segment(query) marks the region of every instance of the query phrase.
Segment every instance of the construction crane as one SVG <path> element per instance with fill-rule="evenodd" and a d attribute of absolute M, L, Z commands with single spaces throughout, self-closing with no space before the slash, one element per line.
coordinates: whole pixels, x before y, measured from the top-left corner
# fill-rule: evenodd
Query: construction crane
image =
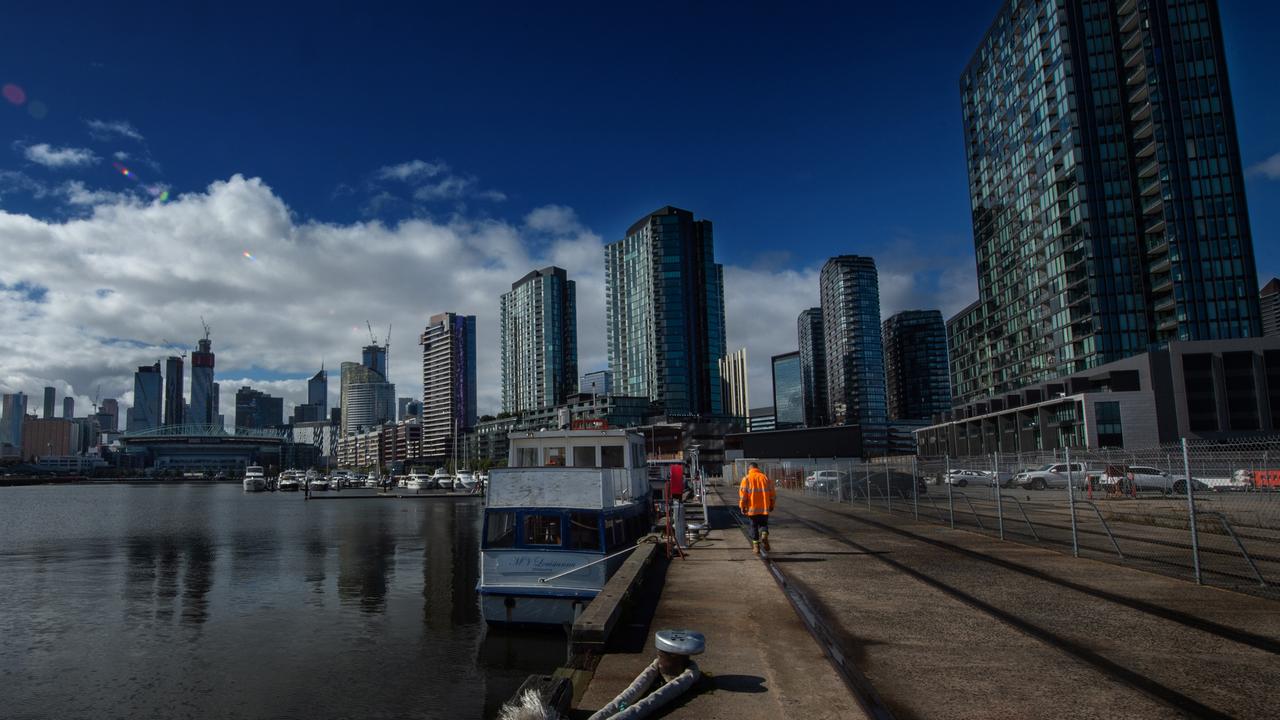
<path fill-rule="evenodd" d="M 161 339 L 164 346 L 172 350 L 179 352 L 183 360 L 185 361 L 188 353 L 188 351 L 177 344 L 171 342 L 164 338 Z"/>
<path fill-rule="evenodd" d="M 95 394 L 92 400 L 92 403 L 94 410 L 95 415 L 99 412 L 99 402 L 101 385 L 99 384 L 95 390 Z"/>
<path fill-rule="evenodd" d="M 210 339 L 211 329 L 210 327 L 202 316 L 200 316 L 201 323 L 204 331 L 203 339 L 207 341 Z"/>

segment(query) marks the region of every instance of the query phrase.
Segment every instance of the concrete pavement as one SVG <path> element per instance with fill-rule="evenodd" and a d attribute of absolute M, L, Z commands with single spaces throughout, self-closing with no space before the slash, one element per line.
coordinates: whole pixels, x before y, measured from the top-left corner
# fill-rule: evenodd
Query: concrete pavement
<path fill-rule="evenodd" d="M 736 525 L 713 529 L 708 538 L 689 549 L 687 559 L 673 558 L 648 633 L 649 639 L 642 653 L 611 653 L 602 657 L 577 707 L 583 717 L 613 699 L 655 656 L 652 633 L 663 628 L 689 628 L 706 634 L 708 651 L 695 659 L 704 673 L 703 683 L 661 717 L 736 720 L 771 718 L 855 719 L 865 717 L 853 697 L 762 562 L 751 555 L 749 544 Z"/>

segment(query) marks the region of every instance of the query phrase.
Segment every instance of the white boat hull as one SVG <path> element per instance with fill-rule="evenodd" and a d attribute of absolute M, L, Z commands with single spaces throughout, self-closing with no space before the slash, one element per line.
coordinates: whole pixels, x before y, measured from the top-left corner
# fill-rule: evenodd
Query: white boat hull
<path fill-rule="evenodd" d="M 482 615 L 489 624 L 518 624 L 563 625 L 572 624 L 588 605 L 592 598 L 569 598 L 565 597 L 500 595 L 482 594 Z"/>
<path fill-rule="evenodd" d="M 265 478 L 245 478 L 243 481 L 243 489 L 247 492 L 263 492 L 266 488 Z"/>

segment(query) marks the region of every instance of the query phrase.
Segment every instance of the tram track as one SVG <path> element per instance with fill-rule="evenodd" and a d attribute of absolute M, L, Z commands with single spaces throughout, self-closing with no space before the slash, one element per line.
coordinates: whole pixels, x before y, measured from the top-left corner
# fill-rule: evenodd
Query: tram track
<path fill-rule="evenodd" d="M 827 523 L 786 510 L 778 509 L 779 519 L 797 523 L 825 538 L 845 546 L 939 592 L 988 618 L 1014 629 L 1090 668 L 1112 681 L 1122 684 L 1184 715 L 1201 718 L 1220 718 L 1233 716 L 1186 693 L 1177 680 L 1172 683 L 1111 657 L 1082 640 L 1055 629 L 1033 614 L 1002 607 L 1000 601 L 978 596 L 982 590 L 975 591 L 895 558 L 891 552 L 852 539 L 839 529 Z M 1214 636 L 1222 641 L 1239 644 L 1274 655 L 1280 654 L 1280 644 L 1277 640 L 1134 598 L 1124 596 L 1054 576 L 1041 570 L 899 527 L 792 497 L 787 504 L 796 503 L 893 534 L 899 538 L 948 551 L 1022 577 L 1022 583 L 1047 583 L 1045 594 L 1060 594 L 1066 591 L 1087 595 L 1089 604 L 1100 601 Z M 786 574 L 770 562 L 772 571 L 781 576 L 780 584 L 786 581 Z"/>

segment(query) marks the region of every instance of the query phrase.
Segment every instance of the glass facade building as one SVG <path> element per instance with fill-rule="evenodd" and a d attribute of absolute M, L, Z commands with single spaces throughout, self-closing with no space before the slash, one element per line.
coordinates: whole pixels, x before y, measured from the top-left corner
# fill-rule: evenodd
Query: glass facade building
<path fill-rule="evenodd" d="M 362 363 L 344 362 L 340 365 L 341 434 L 345 435 L 362 432 L 395 420 L 395 386 L 380 372 Z M 310 417 L 311 413 L 303 416 Z"/>
<path fill-rule="evenodd" d="M 771 357 L 772 373 L 775 429 L 786 429 L 800 427 L 805 425 L 804 406 L 804 396 L 801 367 L 800 353 L 797 351 Z"/>
<path fill-rule="evenodd" d="M 235 428 L 258 429 L 283 426 L 283 398 L 274 397 L 245 385 L 236 391 L 236 401 Z"/>
<path fill-rule="evenodd" d="M 1261 288 L 1259 297 L 1262 319 L 1262 330 L 1264 336 L 1271 336 L 1280 335 L 1280 279 L 1273 278 Z"/>
<path fill-rule="evenodd" d="M 826 358 L 822 308 L 816 307 L 802 311 L 797 320 L 797 331 L 801 368 L 805 423 L 808 427 L 819 427 L 827 425 L 827 401 Z"/>
<path fill-rule="evenodd" d="M 692 212 L 666 206 L 632 224 L 623 240 L 606 245 L 606 277 L 607 355 L 617 395 L 645 397 L 661 405 L 668 415 L 724 415 L 719 362 L 726 352 L 722 266 L 715 262 L 711 221 L 694 219 Z"/>
<path fill-rule="evenodd" d="M 1212 0 L 1029 0 L 1005 3 L 960 79 L 980 304 L 969 319 L 989 361 L 967 364 L 980 373 L 973 384 L 956 383 L 956 399 L 962 402 L 1129 357 L 1172 341 L 1253 337 L 1261 334 L 1255 264 L 1217 4 Z M 957 356 L 975 355 L 966 347 Z"/>
<path fill-rule="evenodd" d="M 502 407 L 504 412 L 521 413 L 557 405 L 576 392 L 578 381 L 578 366 L 576 320 L 576 282 L 567 279 L 566 271 L 557 267 L 548 267 L 529 273 L 511 286 L 511 290 L 500 297 L 500 328 Z"/>
<path fill-rule="evenodd" d="M 184 425 L 185 405 L 183 382 L 184 364 L 182 357 L 171 356 L 166 359 L 164 382 L 165 387 L 164 406 L 164 424 L 171 425 Z"/>
<path fill-rule="evenodd" d="M 745 347 L 723 356 L 720 361 L 720 373 L 722 389 L 723 415 L 744 419 L 749 417 L 748 365 Z"/>
<path fill-rule="evenodd" d="M 134 385 L 133 406 L 126 411 L 126 430 L 131 432 L 159 427 L 162 423 L 163 383 L 160 363 L 156 362 L 153 366 L 140 366 L 135 374 Z"/>
<path fill-rule="evenodd" d="M 947 354 L 947 336 L 941 312 L 937 310 L 914 310 L 900 312 L 885 320 L 882 327 L 882 337 L 886 375 L 887 405 L 890 420 L 928 420 L 951 409 L 951 396 Z"/>
<path fill-rule="evenodd" d="M 580 379 L 578 392 L 582 394 L 588 394 L 594 396 L 602 395 L 607 396 L 612 395 L 612 376 L 609 370 L 601 370 L 584 374 Z"/>
<path fill-rule="evenodd" d="M 873 258 L 854 255 L 843 255 L 829 259 L 820 272 L 821 315 L 823 319 L 827 374 L 827 410 L 829 422 L 836 425 L 859 424 L 884 424 L 887 419 L 877 271 Z"/>

